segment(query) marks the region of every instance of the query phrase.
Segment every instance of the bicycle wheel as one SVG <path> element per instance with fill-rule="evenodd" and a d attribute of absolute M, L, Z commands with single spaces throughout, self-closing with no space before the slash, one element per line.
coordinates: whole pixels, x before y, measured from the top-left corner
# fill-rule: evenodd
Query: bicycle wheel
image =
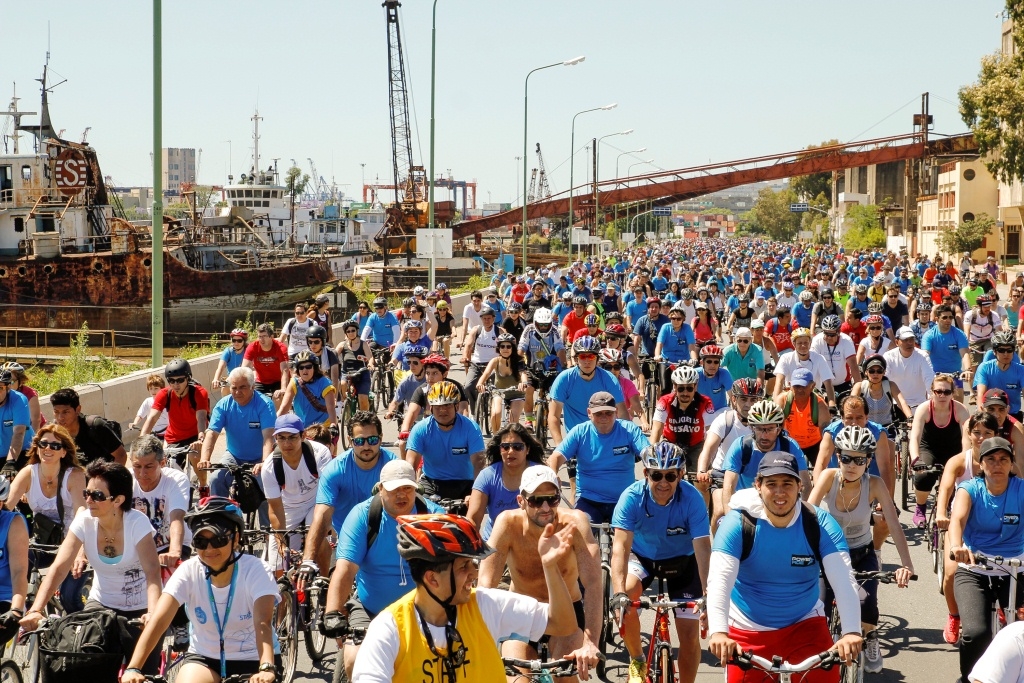
<path fill-rule="evenodd" d="M 535 436 L 542 447 L 546 449 L 547 445 L 547 405 L 546 400 L 537 403 L 535 410 Z"/>
<path fill-rule="evenodd" d="M 10 660 L 4 660 L 0 665 L 0 683 L 23 683 L 23 679 L 21 670 L 17 664 Z"/>
<path fill-rule="evenodd" d="M 649 425 L 653 423 L 653 419 L 659 397 L 658 395 L 659 391 L 653 378 L 647 381 L 645 392 L 646 408 L 646 416 Z"/>
<path fill-rule="evenodd" d="M 945 541 L 946 535 L 940 529 L 936 543 L 937 547 L 936 557 L 937 555 L 937 565 L 936 572 L 938 583 L 938 588 L 940 595 L 944 595 L 945 561 Z"/>
<path fill-rule="evenodd" d="M 906 438 L 902 438 L 898 444 L 899 448 L 898 458 L 901 471 L 900 476 L 901 482 L 902 508 L 906 511 L 910 511 L 910 480 L 909 453 Z"/>
<path fill-rule="evenodd" d="M 349 683 L 349 679 L 345 670 L 343 654 L 343 646 L 338 649 L 336 656 L 334 671 L 332 679 L 332 683 Z"/>
<path fill-rule="evenodd" d="M 38 679 L 40 654 L 38 648 L 38 634 L 33 633 L 21 638 L 15 639 L 13 648 L 8 653 L 9 658 L 18 668 L 21 675 L 21 680 L 25 683 L 35 683 Z"/>
<path fill-rule="evenodd" d="M 321 595 L 321 590 L 317 588 L 307 589 L 307 604 L 305 609 L 306 617 L 303 621 L 303 639 L 307 654 L 313 662 L 319 663 L 324 659 L 327 641 L 327 637 L 318 629 L 322 615 L 322 599 L 326 594 Z"/>
<path fill-rule="evenodd" d="M 675 679 L 671 645 L 667 643 L 660 643 L 658 647 L 655 660 L 655 671 L 649 676 L 654 683 L 673 683 Z"/>
<path fill-rule="evenodd" d="M 275 617 L 275 627 L 279 642 L 281 654 L 281 683 L 291 683 L 296 671 L 298 655 L 298 637 L 295 613 L 295 599 L 293 591 L 289 584 L 283 582 L 279 583 L 281 600 L 277 607 Z"/>
<path fill-rule="evenodd" d="M 478 394 L 476 402 L 475 418 L 482 435 L 484 438 L 489 437 L 491 433 L 490 426 L 490 410 L 491 396 L 489 392 L 485 391 Z"/>
<path fill-rule="evenodd" d="M 610 603 L 611 587 L 610 574 L 609 570 L 606 566 L 602 566 L 602 627 L 599 636 L 598 649 L 601 654 L 607 655 L 608 646 L 612 638 L 612 632 L 614 627 L 610 612 Z M 597 676 L 603 680 L 606 676 L 606 660 L 603 658 L 598 661 L 597 670 Z"/>

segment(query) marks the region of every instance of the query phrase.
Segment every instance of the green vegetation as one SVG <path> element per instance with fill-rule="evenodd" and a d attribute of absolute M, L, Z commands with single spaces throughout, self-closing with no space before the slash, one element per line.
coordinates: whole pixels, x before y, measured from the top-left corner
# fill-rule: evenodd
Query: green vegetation
<path fill-rule="evenodd" d="M 776 192 L 767 187 L 759 192 L 757 201 L 748 215 L 752 225 L 747 230 L 752 233 L 763 233 L 773 240 L 784 241 L 790 241 L 794 240 L 801 224 L 801 214 L 790 212 L 790 204 L 797 202 L 798 198 L 795 192 L 789 189 Z"/>
<path fill-rule="evenodd" d="M 981 213 L 973 220 L 961 222 L 956 229 L 941 231 L 936 240 L 937 246 L 944 252 L 948 254 L 957 254 L 963 252 L 972 252 L 981 247 L 986 236 L 990 234 L 995 224 L 995 220 L 986 213 Z"/>
<path fill-rule="evenodd" d="M 831 206 L 832 186 L 832 172 L 823 172 L 790 178 L 790 189 L 803 201 L 812 201 L 816 203 L 823 194 L 826 204 L 823 208 L 827 209 Z M 834 139 L 823 142 L 819 145 L 808 145 L 806 149 L 812 151 L 822 147 L 827 147 L 840 144 L 838 140 Z"/>
<path fill-rule="evenodd" d="M 884 247 L 886 243 L 886 235 L 884 229 L 882 228 L 877 205 L 851 206 L 845 217 L 845 233 L 842 238 L 843 246 L 848 249 L 855 250 L 860 250 Z"/>
<path fill-rule="evenodd" d="M 37 365 L 30 370 L 32 377 L 32 387 L 44 397 L 61 388 L 84 384 L 96 383 L 119 377 L 144 368 L 142 364 L 127 364 L 102 354 L 91 354 L 88 343 L 88 326 L 83 324 L 78 334 L 71 342 L 68 357 L 63 360 L 49 373 L 43 372 L 41 367 Z M 91 355 L 99 356 L 97 360 L 90 359 Z"/>
<path fill-rule="evenodd" d="M 189 344 L 180 350 L 178 357 L 187 360 L 191 360 L 223 351 L 225 343 L 218 340 L 217 335 L 213 335 L 208 343 Z"/>
<path fill-rule="evenodd" d="M 483 289 L 490 286 L 490 278 L 485 275 L 472 275 L 466 285 L 449 290 L 452 295 L 467 293 L 477 290 Z"/>
<path fill-rule="evenodd" d="M 286 173 L 284 185 L 290 198 L 290 216 L 293 227 L 292 229 L 294 234 L 294 226 L 295 206 L 296 198 L 304 192 L 310 183 L 310 176 L 304 173 L 296 166 L 291 166 Z"/>
<path fill-rule="evenodd" d="M 1014 55 L 992 54 L 982 58 L 978 82 L 961 88 L 959 92 L 960 112 L 963 121 L 971 129 L 987 168 L 998 179 L 1008 183 L 1024 177 L 1024 108 L 1020 107 L 1024 99 L 1024 8 L 1024 0 L 1007 0 L 1006 5 L 1009 17 L 1013 22 L 1012 38 L 1017 49 Z"/>

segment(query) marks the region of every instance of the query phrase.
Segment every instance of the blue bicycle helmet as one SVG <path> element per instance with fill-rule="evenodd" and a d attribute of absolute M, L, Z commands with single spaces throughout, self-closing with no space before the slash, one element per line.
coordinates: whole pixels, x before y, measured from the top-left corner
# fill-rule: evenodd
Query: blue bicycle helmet
<path fill-rule="evenodd" d="M 597 353 L 601 347 L 599 340 L 594 337 L 588 336 L 584 336 L 573 343 L 573 351 L 578 354 L 581 353 Z"/>
<path fill-rule="evenodd" d="M 649 446 L 641 452 L 641 461 L 646 469 L 653 470 L 681 469 L 683 463 L 682 458 L 683 453 L 681 449 L 673 443 L 666 441 L 662 441 L 653 446 Z"/>

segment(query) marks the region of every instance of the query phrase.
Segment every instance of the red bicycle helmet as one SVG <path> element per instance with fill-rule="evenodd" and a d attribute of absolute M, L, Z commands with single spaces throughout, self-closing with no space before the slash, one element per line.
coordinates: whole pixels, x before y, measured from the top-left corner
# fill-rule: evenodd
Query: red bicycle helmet
<path fill-rule="evenodd" d="M 441 354 L 437 353 L 433 353 L 423 358 L 421 364 L 425 367 L 432 365 L 436 366 L 447 372 L 450 368 L 450 361 Z"/>
<path fill-rule="evenodd" d="M 702 360 L 706 358 L 721 358 L 723 355 L 722 348 L 714 344 L 708 344 L 701 349 L 699 355 Z"/>
<path fill-rule="evenodd" d="M 760 398 L 765 398 L 765 389 L 764 382 L 757 378 L 741 378 L 734 381 L 732 387 L 732 394 L 735 396 L 752 396 Z"/>
<path fill-rule="evenodd" d="M 613 337 L 618 337 L 623 338 L 627 336 L 626 330 L 624 326 L 620 324 L 611 324 L 606 328 L 605 332 L 606 336 Z"/>
<path fill-rule="evenodd" d="M 396 519 L 398 526 L 398 547 L 400 555 L 406 560 L 417 559 L 440 563 L 459 557 L 482 559 L 494 552 L 483 540 L 476 528 L 466 517 L 448 514 L 401 515 Z"/>

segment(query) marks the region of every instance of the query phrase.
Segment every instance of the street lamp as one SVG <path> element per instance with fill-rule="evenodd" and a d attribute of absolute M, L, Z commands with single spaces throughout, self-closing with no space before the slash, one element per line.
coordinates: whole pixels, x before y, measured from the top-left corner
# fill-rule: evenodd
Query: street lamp
<path fill-rule="evenodd" d="M 604 106 L 585 110 L 578 112 L 573 116 L 571 130 L 570 163 L 570 184 L 569 207 L 568 236 L 567 251 L 571 258 L 572 240 L 572 232 L 574 224 L 573 203 L 574 179 L 574 160 L 575 156 L 574 137 L 574 133 L 575 121 L 578 116 L 585 113 L 596 111 L 605 111 L 613 109 L 617 107 L 617 103 L 612 103 Z"/>
<path fill-rule="evenodd" d="M 595 146 L 594 193 L 595 210 L 594 217 L 594 227 L 595 233 L 598 227 L 599 213 L 599 166 L 600 158 L 599 151 L 601 142 L 606 138 L 623 135 L 628 135 L 635 131 L 633 128 L 599 137 Z"/>
<path fill-rule="evenodd" d="M 527 268 L 527 200 L 526 196 L 528 160 L 527 156 L 528 116 L 528 88 L 529 78 L 534 72 L 558 66 L 573 66 L 585 61 L 585 56 L 579 56 L 575 58 L 535 68 L 527 73 L 524 83 L 524 135 L 523 158 L 523 180 L 524 196 L 522 216 L 522 230 L 523 252 L 522 272 L 525 273 Z"/>
<path fill-rule="evenodd" d="M 631 170 L 634 166 L 638 165 L 653 164 L 653 157 L 652 159 L 644 160 L 630 164 L 627 168 L 626 182 L 628 187 L 628 183 L 631 176 Z M 629 220 L 629 210 L 627 206 L 627 223 Z M 637 217 L 639 216 L 639 202 L 637 202 L 638 212 Z"/>
<path fill-rule="evenodd" d="M 430 123 L 429 179 L 427 184 L 428 192 L 428 226 L 431 230 L 435 228 L 435 203 L 434 196 L 435 168 L 434 164 L 435 156 L 435 78 L 436 52 L 436 9 L 438 0 L 434 0 L 432 11 L 431 74 Z M 435 287 L 435 259 L 433 249 L 435 242 L 431 235 L 431 253 L 429 263 L 428 289 L 432 291 Z"/>
<path fill-rule="evenodd" d="M 634 150 L 620 153 L 616 158 L 615 175 L 617 181 L 619 177 L 618 166 L 619 168 L 619 160 L 621 156 L 641 153 L 646 151 L 647 147 L 645 147 Z M 618 202 L 615 205 L 613 223 L 617 223 Z M 627 222 L 628 220 L 628 207 L 627 209 Z"/>

